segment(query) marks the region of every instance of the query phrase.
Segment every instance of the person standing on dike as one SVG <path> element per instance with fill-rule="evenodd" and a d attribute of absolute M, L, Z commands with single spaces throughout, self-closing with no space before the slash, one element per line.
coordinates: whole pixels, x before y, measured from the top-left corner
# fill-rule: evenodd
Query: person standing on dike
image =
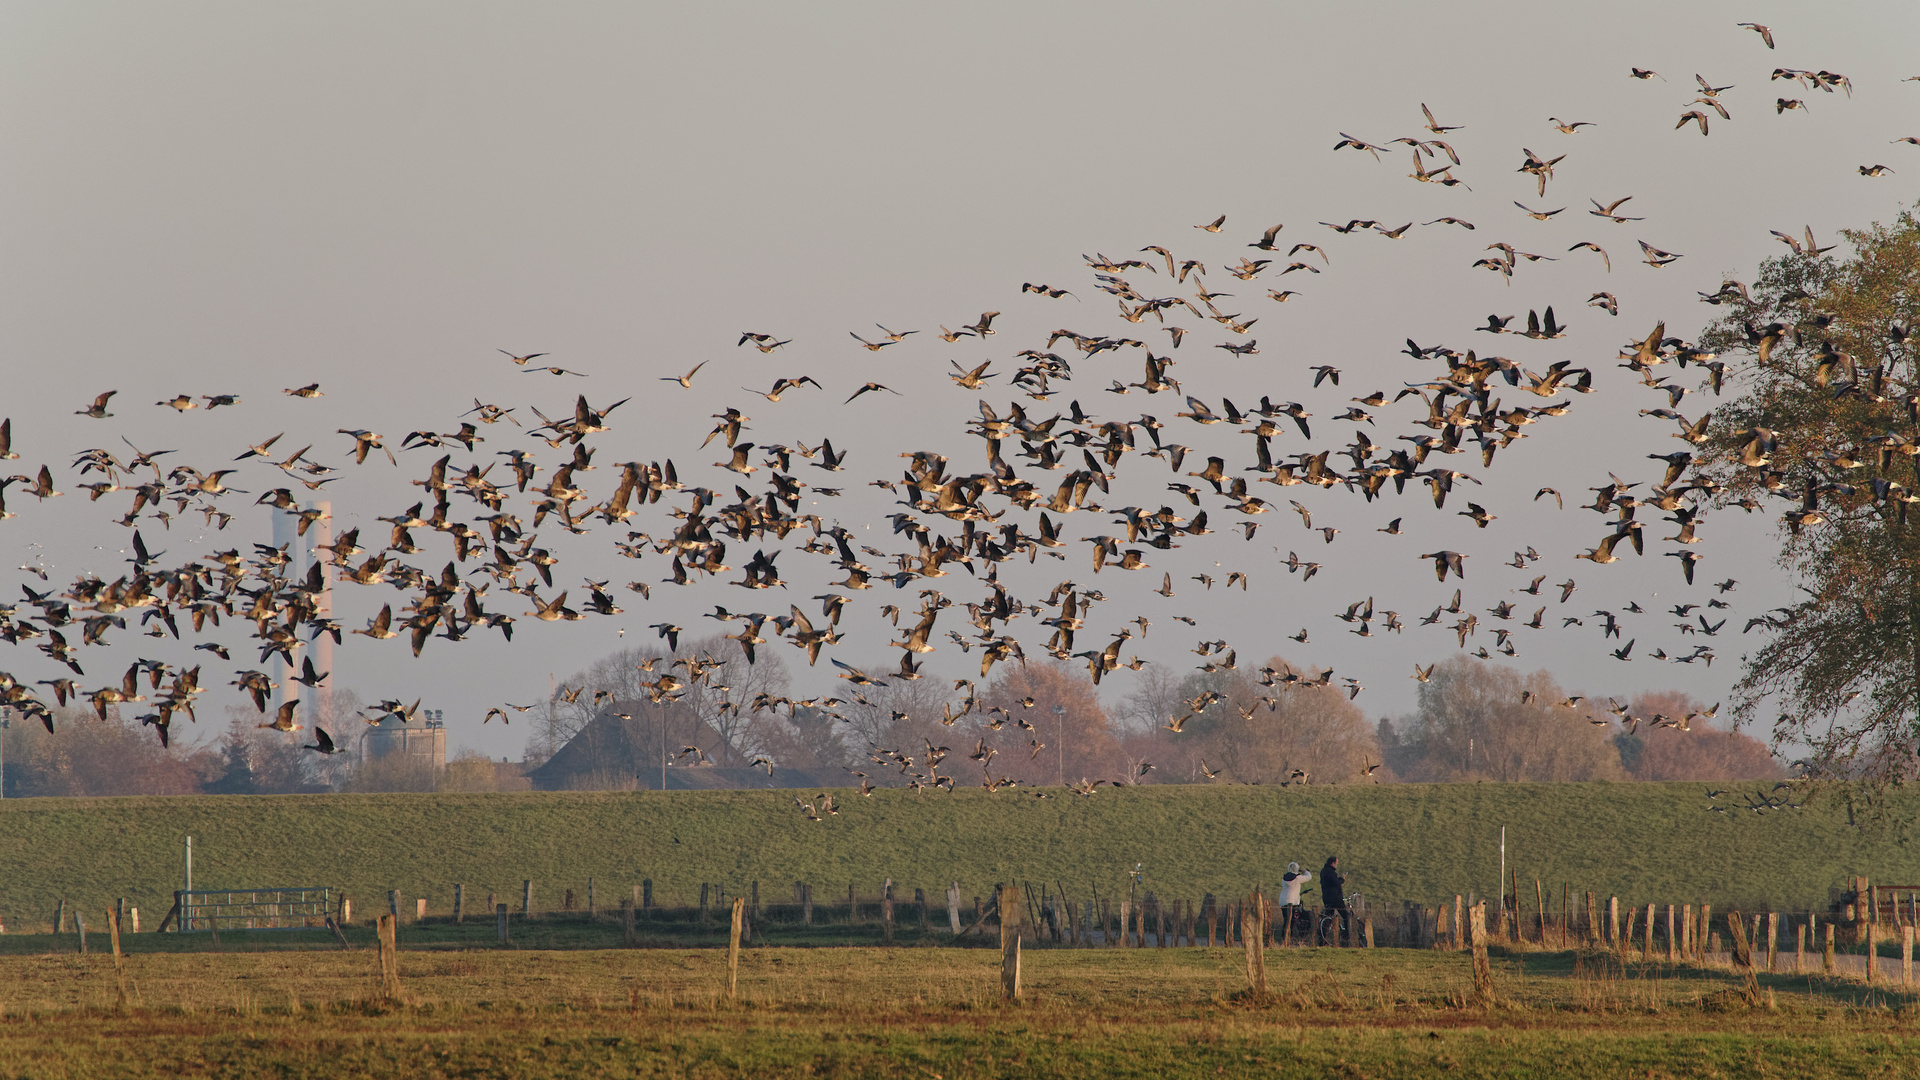
<path fill-rule="evenodd" d="M 1332 935 L 1335 945 L 1344 940 L 1348 930 L 1348 911 L 1344 895 L 1344 883 L 1346 879 L 1338 870 L 1338 855 L 1329 855 L 1320 873 L 1320 884 L 1323 906 L 1329 914 L 1333 914 L 1336 921 L 1332 929 Z"/>

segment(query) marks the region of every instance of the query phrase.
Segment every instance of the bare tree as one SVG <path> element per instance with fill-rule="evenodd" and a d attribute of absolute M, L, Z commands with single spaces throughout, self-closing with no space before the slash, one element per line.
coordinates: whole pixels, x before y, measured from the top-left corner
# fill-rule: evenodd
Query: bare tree
<path fill-rule="evenodd" d="M 1588 702 L 1565 708 L 1563 691 L 1544 669 L 1525 676 L 1516 669 L 1459 656 L 1439 664 L 1419 693 L 1419 710 L 1399 736 L 1414 749 L 1406 758 L 1404 778 L 1414 780 L 1554 781 L 1616 779 L 1624 777 L 1610 719 Z"/>
<path fill-rule="evenodd" d="M 1117 734 L 1083 665 L 1035 660 L 1002 667 L 997 678 L 980 699 L 985 706 L 1001 710 L 986 719 L 1001 721 L 980 736 L 996 752 L 991 769 L 995 775 L 1009 777 L 1027 785 L 1069 784 L 1086 778 L 1135 780 Z"/>
<path fill-rule="evenodd" d="M 1636 695 L 1631 705 L 1631 714 L 1639 719 L 1638 730 L 1615 738 L 1627 773 L 1636 780 L 1702 781 L 1777 780 L 1786 772 L 1761 740 L 1700 716 L 1703 704 L 1681 692 L 1664 691 Z M 1691 718 L 1686 731 L 1674 724 L 1652 725 L 1653 718 Z"/>

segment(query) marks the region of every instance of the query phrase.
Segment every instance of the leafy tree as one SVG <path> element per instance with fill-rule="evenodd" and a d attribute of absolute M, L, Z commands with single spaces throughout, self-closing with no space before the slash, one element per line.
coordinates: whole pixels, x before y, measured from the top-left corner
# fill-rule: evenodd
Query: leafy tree
<path fill-rule="evenodd" d="M 1909 331 L 1920 314 L 1920 219 L 1908 210 L 1895 223 L 1840 233 L 1850 251 L 1800 251 L 1765 260 L 1753 285 L 1702 337 L 1702 346 L 1729 358 L 1725 380 L 1743 390 L 1713 413 L 1709 440 L 1700 450 L 1700 473 L 1721 486 L 1722 503 L 1777 515 L 1780 565 L 1795 579 L 1805 597 L 1762 618 L 1766 642 L 1750 656 L 1736 691 L 1734 717 L 1746 722 L 1778 709 L 1771 731 L 1776 742 L 1806 742 L 1814 746 L 1814 764 L 1836 774 L 1898 776 L 1910 773 L 1920 714 L 1920 520 L 1909 521 L 1909 504 L 1920 499 L 1920 359 Z"/>

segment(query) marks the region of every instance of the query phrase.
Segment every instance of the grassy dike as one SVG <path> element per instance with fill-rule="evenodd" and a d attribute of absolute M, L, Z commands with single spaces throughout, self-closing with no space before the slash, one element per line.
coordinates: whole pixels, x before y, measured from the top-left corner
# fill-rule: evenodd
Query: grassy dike
<path fill-rule="evenodd" d="M 1002 880 L 1061 883 L 1077 897 L 1125 892 L 1127 874 L 1139 863 L 1145 887 L 1170 898 L 1233 893 L 1277 879 L 1289 859 L 1316 868 L 1329 852 L 1339 852 L 1351 884 L 1376 900 L 1434 902 L 1468 890 L 1491 892 L 1498 872 L 1500 826 L 1507 826 L 1508 859 L 1529 894 L 1533 877 L 1638 903 L 1693 901 L 1804 908 L 1854 872 L 1888 883 L 1920 882 L 1920 853 L 1903 824 L 1920 801 L 1895 795 L 1880 816 L 1851 826 L 1844 796 L 1815 792 L 1798 811 L 1757 814 L 1740 809 L 1740 793 L 1720 796 L 1729 813 L 1706 812 L 1705 784 L 1593 784 L 1360 785 L 1320 788 L 1149 786 L 1038 798 L 1031 792 L 837 792 L 840 814 L 810 823 L 784 791 L 283 796 L 9 800 L 0 804 L 0 914 L 10 930 L 44 929 L 61 898 L 92 913 L 125 896 L 151 929 L 179 886 L 182 837 L 193 834 L 197 888 L 325 884 L 345 889 L 367 911 L 393 888 L 444 913 L 459 881 L 477 909 L 491 890 L 517 908 L 522 878 L 535 880 L 537 908 L 559 908 L 562 891 L 596 879 L 605 906 L 647 877 L 660 904 L 693 903 L 704 881 L 744 893 L 757 879 L 763 902 L 789 900 L 795 880 L 814 884 L 816 903 L 843 902 L 849 882 L 870 899 L 887 877 L 907 893 L 957 880 L 970 898 Z"/>

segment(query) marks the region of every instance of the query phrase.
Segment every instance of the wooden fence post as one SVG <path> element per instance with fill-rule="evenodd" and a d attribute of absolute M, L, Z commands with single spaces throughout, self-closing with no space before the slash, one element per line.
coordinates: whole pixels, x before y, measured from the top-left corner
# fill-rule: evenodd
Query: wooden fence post
<path fill-rule="evenodd" d="M 923 888 L 915 888 L 914 904 L 917 910 L 919 926 L 920 931 L 923 937 L 930 932 L 930 924 L 928 907 Z"/>
<path fill-rule="evenodd" d="M 812 922 L 812 890 L 810 884 L 800 884 L 801 893 L 802 915 L 803 925 L 810 926 Z"/>
<path fill-rule="evenodd" d="M 1543 888 L 1540 879 L 1536 877 L 1536 913 L 1538 924 L 1538 942 L 1544 948 L 1547 944 L 1547 914 L 1544 904 Z"/>
<path fill-rule="evenodd" d="M 397 915 L 387 914 L 379 918 L 377 927 L 378 955 L 383 997 L 391 1001 L 400 999 L 402 992 L 397 970 L 397 948 L 396 933 Z"/>
<path fill-rule="evenodd" d="M 739 957 L 744 920 L 745 898 L 735 897 L 732 903 L 730 925 L 728 961 L 728 1000 L 737 1000 L 737 981 Z"/>
<path fill-rule="evenodd" d="M 1698 929 L 1696 935 L 1695 942 L 1699 960 L 1704 963 L 1710 959 L 1711 945 L 1710 939 L 1711 927 L 1710 916 L 1712 905 L 1703 903 L 1700 907 Z"/>
<path fill-rule="evenodd" d="M 509 943 L 509 905 L 500 902 L 496 907 L 498 945 L 504 946 Z"/>
<path fill-rule="evenodd" d="M 1246 955 L 1246 971 L 1250 989 L 1256 998 L 1264 999 L 1268 992 L 1264 962 L 1264 929 L 1262 925 L 1264 906 L 1260 892 L 1256 890 L 1250 902 L 1243 906 L 1240 923 L 1240 929 Z"/>
<path fill-rule="evenodd" d="M 1612 945 L 1617 949 L 1621 947 L 1621 931 L 1620 908 L 1618 896 L 1610 896 L 1608 902 L 1608 943 Z"/>
<path fill-rule="evenodd" d="M 1118 946 L 1126 949 L 1129 945 L 1129 940 L 1131 921 L 1131 900 L 1120 900 L 1119 905 L 1119 931 Z"/>
<path fill-rule="evenodd" d="M 398 890 L 389 890 L 389 913 L 398 918 L 400 911 L 400 895 Z"/>
<path fill-rule="evenodd" d="M 1452 948 L 1457 951 L 1466 946 L 1464 922 L 1465 912 L 1463 905 L 1463 897 L 1456 893 L 1453 910 L 1452 939 Z M 1338 924 L 1336 920 L 1336 937 Z"/>
<path fill-rule="evenodd" d="M 1825 926 L 1823 965 L 1824 974 L 1833 975 L 1835 968 L 1835 926 L 1830 920 Z"/>
<path fill-rule="evenodd" d="M 1602 930 L 1599 919 L 1595 893 L 1590 890 L 1585 893 L 1585 917 L 1584 938 L 1588 943 L 1600 941 Z"/>
<path fill-rule="evenodd" d="M 1730 910 L 1726 917 L 1730 939 L 1729 944 L 1731 959 L 1744 978 L 1743 993 L 1749 1005 L 1756 1005 L 1759 1001 L 1759 990 L 1755 968 L 1754 945 L 1748 939 L 1748 925 L 1739 912 Z"/>
<path fill-rule="evenodd" d="M 521 913 L 523 920 L 531 915 L 531 906 L 533 895 L 533 881 L 529 879 L 523 879 L 523 893 Z"/>
<path fill-rule="evenodd" d="M 78 933 L 79 941 L 79 950 L 82 955 L 88 955 L 87 930 L 81 910 L 77 908 L 72 913 L 72 918 Z"/>
<path fill-rule="evenodd" d="M 1647 906 L 1645 915 L 1646 921 L 1643 934 L 1642 949 L 1642 963 L 1650 962 L 1653 958 L 1654 925 L 1656 918 L 1656 905 L 1650 902 Z"/>
<path fill-rule="evenodd" d="M 1487 935 L 1485 901 L 1473 905 L 1470 915 L 1469 931 L 1472 953 L 1473 973 L 1476 1003 L 1483 1007 L 1490 1008 L 1495 1004 L 1495 995 L 1487 949 Z"/>
<path fill-rule="evenodd" d="M 342 926 L 351 925 L 353 920 L 353 907 L 351 897 L 343 895 L 340 900 L 339 915 L 339 922 Z"/>
<path fill-rule="evenodd" d="M 893 943 L 894 935 L 894 907 L 891 879 L 887 879 L 883 885 L 882 908 L 883 942 L 889 945 Z"/>
<path fill-rule="evenodd" d="M 1778 947 L 1779 914 L 1769 911 L 1766 916 L 1767 935 L 1766 956 L 1766 970 L 1770 973 L 1775 972 Z"/>
<path fill-rule="evenodd" d="M 1001 885 L 999 892 L 1000 924 L 1001 933 L 1003 997 L 1007 1000 L 1018 1000 L 1021 995 L 1021 951 L 1020 894 L 1015 885 Z"/>
<path fill-rule="evenodd" d="M 1797 927 L 1793 974 L 1801 974 L 1804 970 L 1804 956 L 1806 951 L 1809 927 L 1807 923 L 1801 923 Z"/>
<path fill-rule="evenodd" d="M 1904 923 L 1901 928 L 1901 976 L 1902 986 L 1913 986 L 1913 949 L 1915 929 L 1911 923 Z"/>
<path fill-rule="evenodd" d="M 947 908 L 951 930 L 954 936 L 958 937 L 961 931 L 960 902 L 960 889 L 957 882 L 952 882 L 946 891 Z"/>
<path fill-rule="evenodd" d="M 117 988 L 117 1003 L 122 1006 L 126 1005 L 127 995 L 120 938 L 121 920 L 119 910 L 110 907 L 107 912 L 107 920 L 110 933 Z M 124 899 L 120 903 L 124 907 Z"/>
<path fill-rule="evenodd" d="M 464 922 L 464 888 L 462 884 L 456 883 L 454 887 L 453 912 L 453 920 L 457 925 Z"/>
<path fill-rule="evenodd" d="M 66 900 L 62 897 L 57 903 L 55 915 L 53 921 L 53 934 L 57 935 L 64 932 L 64 925 L 66 921 Z"/>
<path fill-rule="evenodd" d="M 1676 932 L 1676 912 L 1675 905 L 1669 903 L 1666 908 L 1666 927 L 1667 963 L 1677 963 L 1679 956 L 1679 946 L 1675 936 Z"/>

